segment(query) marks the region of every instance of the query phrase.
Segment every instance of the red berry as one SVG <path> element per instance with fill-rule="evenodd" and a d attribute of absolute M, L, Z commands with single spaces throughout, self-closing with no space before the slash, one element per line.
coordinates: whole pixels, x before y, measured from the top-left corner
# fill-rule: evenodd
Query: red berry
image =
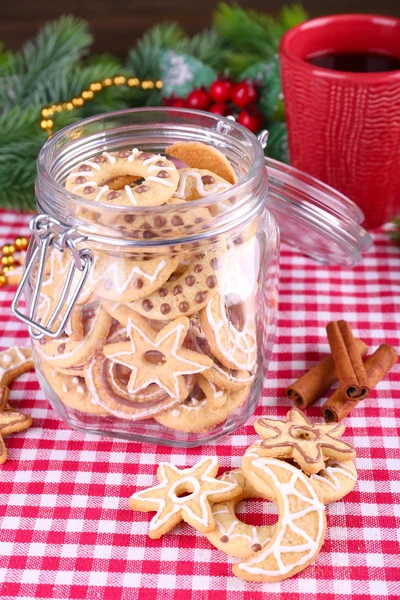
<path fill-rule="evenodd" d="M 210 104 L 210 98 L 207 92 L 203 86 L 202 88 L 196 89 L 189 93 L 186 100 L 186 107 L 194 109 L 203 110 L 207 110 Z"/>
<path fill-rule="evenodd" d="M 251 132 L 256 133 L 261 129 L 263 121 L 262 116 L 257 109 L 248 109 L 246 110 L 242 110 L 238 116 L 237 121 L 242 125 L 251 131 Z"/>
<path fill-rule="evenodd" d="M 253 85 L 246 81 L 241 81 L 234 87 L 232 93 L 231 98 L 234 103 L 235 104 L 240 107 L 244 107 L 249 104 L 255 103 L 257 99 L 257 91 Z"/>
<path fill-rule="evenodd" d="M 219 78 L 211 84 L 209 91 L 211 97 L 216 103 L 226 102 L 230 100 L 233 88 L 232 82 L 229 79 Z"/>
<path fill-rule="evenodd" d="M 209 107 L 209 112 L 219 115 L 224 116 L 226 116 L 228 112 L 228 106 L 226 103 L 222 102 L 217 102 L 213 104 L 212 104 L 210 108 Z"/>
<path fill-rule="evenodd" d="M 185 101 L 183 98 L 179 97 L 174 94 L 173 93 L 170 97 L 166 98 L 164 98 L 162 102 L 163 106 L 182 108 L 186 107 L 185 106 Z"/>

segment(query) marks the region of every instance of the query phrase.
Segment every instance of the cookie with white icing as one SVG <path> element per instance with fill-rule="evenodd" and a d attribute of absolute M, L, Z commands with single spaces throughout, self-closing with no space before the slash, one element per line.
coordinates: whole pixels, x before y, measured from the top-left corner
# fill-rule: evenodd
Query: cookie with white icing
<path fill-rule="evenodd" d="M 241 488 L 236 480 L 232 481 L 225 481 L 214 478 L 220 465 L 216 456 L 203 458 L 191 468 L 179 469 L 174 465 L 161 462 L 156 473 L 160 483 L 152 488 L 134 493 L 129 500 L 130 507 L 134 510 L 157 513 L 150 522 L 149 536 L 155 540 L 174 528 L 182 519 L 198 531 L 205 533 L 211 531 L 215 528 L 215 523 L 211 508 L 214 503 L 226 501 L 241 493 Z"/>
<path fill-rule="evenodd" d="M 243 500 L 262 497 L 251 485 L 245 478 L 240 468 L 233 471 L 225 472 L 220 479 L 224 481 L 231 481 L 236 480 L 242 488 L 242 493 L 232 499 L 222 503 L 214 504 L 212 510 L 216 525 L 214 531 L 205 534 L 210 543 L 226 554 L 244 560 L 256 552 L 260 551 L 270 540 L 275 530 L 275 526 L 255 526 L 249 525 L 240 520 L 235 513 L 236 506 Z"/>
<path fill-rule="evenodd" d="M 303 570 L 316 559 L 324 540 L 326 524 L 325 506 L 320 500 L 309 479 L 300 469 L 279 459 L 259 456 L 257 448 L 250 446 L 244 455 L 242 469 L 246 478 L 258 493 L 271 500 L 277 505 L 279 518 L 270 541 L 264 547 L 233 567 L 234 574 L 240 578 L 249 581 L 265 582 L 278 581 L 288 578 Z"/>
<path fill-rule="evenodd" d="M 162 156 L 147 152 L 142 152 L 135 148 L 110 153 L 106 152 L 84 161 L 77 165 L 67 177 L 65 186 L 68 191 L 93 201 L 110 206 L 158 206 L 166 202 L 176 190 L 179 182 L 179 172 L 173 163 Z"/>
<path fill-rule="evenodd" d="M 32 355 L 32 349 L 29 347 L 13 347 L 0 352 L 0 387 L 8 387 L 16 377 L 24 373 L 33 369 L 34 365 Z"/>
<path fill-rule="evenodd" d="M 185 168 L 179 170 L 179 184 L 177 189 L 172 198 L 182 202 L 183 200 L 188 202 L 202 198 L 210 197 L 215 195 L 230 188 L 232 184 L 217 175 L 213 172 L 206 169 Z"/>
<path fill-rule="evenodd" d="M 83 316 L 84 335 L 82 340 L 77 342 L 68 336 L 64 335 L 56 339 L 42 340 L 35 345 L 35 350 L 54 368 L 61 368 L 80 367 L 86 363 L 104 343 L 109 333 L 112 322 L 112 318 L 101 305 L 94 309 L 90 308 L 84 309 Z"/>
<path fill-rule="evenodd" d="M 0 465 L 6 461 L 8 456 L 5 444 L 3 438 L 5 436 L 22 431 L 30 427 L 32 420 L 31 416 L 14 410 L 8 403 L 9 393 L 8 387 L 4 386 L 0 386 Z"/>
<path fill-rule="evenodd" d="M 226 403 L 229 396 L 229 392 L 225 389 L 219 387 L 201 375 L 199 375 L 197 382 L 200 388 L 206 396 L 209 405 L 212 410 L 215 410 L 220 408 Z"/>

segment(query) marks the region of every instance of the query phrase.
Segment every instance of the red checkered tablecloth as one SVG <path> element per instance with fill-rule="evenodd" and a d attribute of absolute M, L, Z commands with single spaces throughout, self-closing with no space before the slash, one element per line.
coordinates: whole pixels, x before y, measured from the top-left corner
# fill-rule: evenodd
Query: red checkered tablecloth
<path fill-rule="evenodd" d="M 9 600 L 39 598 L 73 599 L 176 600 L 339 600 L 400 599 L 400 540 L 400 368 L 398 364 L 367 400 L 359 405 L 347 420 L 346 439 L 356 445 L 359 480 L 355 489 L 344 500 L 327 506 L 328 526 L 325 543 L 315 563 L 293 578 L 280 583 L 250 584 L 232 576 L 233 560 L 211 546 L 206 538 L 183 523 L 158 541 L 147 537 L 148 523 L 152 515 L 130 511 L 127 500 L 134 490 L 154 484 L 157 464 L 166 460 L 180 466 L 192 466 L 201 456 L 217 454 L 224 470 L 239 466 L 243 452 L 256 438 L 251 423 L 215 444 L 188 450 L 102 438 L 69 430 L 48 405 L 33 373 L 24 375 L 12 384 L 11 403 L 33 415 L 33 427 L 8 439 L 9 459 L 0 469 L 0 597 Z M 287 248 L 282 249 L 279 319 L 275 348 L 256 415 L 284 416 L 290 405 L 282 390 L 328 351 L 324 325 L 332 319 L 346 318 L 373 350 L 384 341 L 400 347 L 400 248 L 388 242 L 383 232 L 375 234 L 375 245 L 360 266 L 352 269 L 321 266 Z M 0 289 L 1 348 L 29 343 L 25 327 L 10 315 L 12 289 Z M 275 508 L 270 502 L 251 500 L 239 506 L 239 515 L 250 524 L 274 523 Z M 27 218 L 1 214 L 0 219 L 0 244 L 26 232 Z M 307 410 L 311 417 L 319 416 L 318 405 Z"/>

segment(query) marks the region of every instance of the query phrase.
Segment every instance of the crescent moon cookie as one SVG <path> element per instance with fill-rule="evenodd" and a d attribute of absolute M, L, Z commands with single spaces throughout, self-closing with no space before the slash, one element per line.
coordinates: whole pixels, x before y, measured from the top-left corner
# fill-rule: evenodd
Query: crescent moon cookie
<path fill-rule="evenodd" d="M 205 169 L 225 180 L 231 184 L 237 183 L 237 176 L 232 166 L 226 157 L 214 147 L 198 142 L 178 142 L 168 147 L 165 152 L 169 155 L 182 161 L 187 164 L 190 168 L 201 169 Z"/>
<path fill-rule="evenodd" d="M 0 465 L 4 463 L 7 459 L 7 452 L 3 438 L 3 436 L 9 435 L 13 433 L 17 433 L 30 427 L 32 423 L 32 418 L 28 415 L 14 410 L 8 405 L 9 389 L 5 386 L 1 386 L 0 389 Z"/>
<path fill-rule="evenodd" d="M 68 191 L 103 204 L 117 206 L 158 206 L 166 202 L 176 190 L 179 182 L 179 173 L 174 164 L 163 156 L 147 152 L 140 152 L 136 147 L 131 150 L 122 150 L 116 153 L 105 152 L 91 159 L 82 162 L 68 175 L 65 186 Z M 138 181 L 138 185 L 133 185 Z"/>
<path fill-rule="evenodd" d="M 172 321 L 157 333 L 151 328 L 142 316 L 131 314 L 127 327 L 127 332 L 131 341 L 112 344 L 107 344 L 103 349 L 104 355 L 111 360 L 127 367 L 132 371 L 128 386 L 129 394 L 135 394 L 154 383 L 165 391 L 169 397 L 182 400 L 187 397 L 188 393 L 184 375 L 192 375 L 206 370 L 213 362 L 206 356 L 183 347 L 183 343 L 189 328 L 189 320 L 185 317 L 180 317 Z"/>
<path fill-rule="evenodd" d="M 242 489 L 236 480 L 232 481 L 225 481 L 214 478 L 220 465 L 216 456 L 202 459 L 191 468 L 179 469 L 173 465 L 161 462 L 156 473 L 160 483 L 152 488 L 134 493 L 129 500 L 130 507 L 134 510 L 149 512 L 157 511 L 150 523 L 149 532 L 149 537 L 156 540 L 172 529 L 182 520 L 186 522 L 199 532 L 206 533 L 213 530 L 216 526 L 211 507 L 213 503 L 226 501 L 241 493 Z"/>
<path fill-rule="evenodd" d="M 320 501 L 307 476 L 298 468 L 277 458 L 260 457 L 252 445 L 245 453 L 242 466 L 244 475 L 259 494 L 275 502 L 278 508 L 279 519 L 271 539 L 262 550 L 255 552 L 247 559 L 233 566 L 233 573 L 240 578 L 249 581 L 265 582 L 280 581 L 292 576 L 306 568 L 317 556 L 324 541 L 326 526 L 325 506 Z"/>
<path fill-rule="evenodd" d="M 255 326 L 246 313 L 243 302 L 228 305 L 225 297 L 218 294 L 212 297 L 207 305 L 199 312 L 201 325 L 210 347 L 212 353 L 225 367 L 248 371 L 253 369 L 256 360 L 257 344 Z"/>
<path fill-rule="evenodd" d="M 37 343 L 35 347 L 36 351 L 55 369 L 59 368 L 80 367 L 86 363 L 104 343 L 107 338 L 112 322 L 112 318 L 101 305 L 94 309 L 88 308 L 83 311 L 84 338 L 78 342 L 65 335 L 56 339 Z"/>
<path fill-rule="evenodd" d="M 183 273 L 176 278 L 172 277 L 154 292 L 146 297 L 129 304 L 132 309 L 144 316 L 151 319 L 174 319 L 184 315 L 188 316 L 195 313 L 205 306 L 211 297 L 217 292 L 218 282 L 216 271 L 219 265 L 215 252 L 198 254 L 194 256 Z"/>
<path fill-rule="evenodd" d="M 293 409 L 288 412 L 285 420 L 263 418 L 256 421 L 254 425 L 256 431 L 263 439 L 260 446 L 260 452 L 265 456 L 280 458 L 292 458 L 306 474 L 318 473 L 325 468 L 325 461 L 329 458 L 339 461 L 349 461 L 355 458 L 355 450 L 351 445 L 341 440 L 337 439 L 343 435 L 345 428 L 341 423 L 328 424 L 324 422 L 315 424 L 310 423 L 301 410 Z"/>
<path fill-rule="evenodd" d="M 244 476 L 240 468 L 233 471 L 225 472 L 220 479 L 224 481 L 237 481 L 242 489 L 242 493 L 227 501 L 213 505 L 212 510 L 216 524 L 216 528 L 210 532 L 205 534 L 210 543 L 226 554 L 244 560 L 262 549 L 271 538 L 275 530 L 275 526 L 252 526 L 243 522 L 236 516 L 235 511 L 236 506 L 243 500 L 251 498 L 259 498 L 260 494 L 255 490 Z"/>
<path fill-rule="evenodd" d="M 33 369 L 34 365 L 32 355 L 32 349 L 29 347 L 13 347 L 0 353 L 0 387 L 8 387 L 12 381 L 22 374 Z"/>
<path fill-rule="evenodd" d="M 148 295 L 159 288 L 170 276 L 176 268 L 179 262 L 179 258 L 168 256 L 138 260 L 116 257 L 109 257 L 101 253 L 96 253 L 85 287 L 86 295 L 94 293 L 105 299 L 120 302 L 129 302 Z"/>
<path fill-rule="evenodd" d="M 54 369 L 46 362 L 42 360 L 40 368 L 50 387 L 55 391 L 63 404 L 72 409 L 81 413 L 100 416 L 109 416 L 106 411 L 95 403 L 89 392 L 84 378 L 79 375 L 66 375 Z"/>

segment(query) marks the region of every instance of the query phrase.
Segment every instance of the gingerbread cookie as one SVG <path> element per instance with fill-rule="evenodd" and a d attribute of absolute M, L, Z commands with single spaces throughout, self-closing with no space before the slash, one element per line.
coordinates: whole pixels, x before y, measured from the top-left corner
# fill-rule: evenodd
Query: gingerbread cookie
<path fill-rule="evenodd" d="M 83 339 L 78 342 L 66 336 L 36 344 L 35 350 L 54 368 L 59 368 L 80 367 L 86 363 L 102 345 L 105 341 L 108 335 L 112 322 L 112 318 L 102 306 L 99 306 L 95 309 L 84 309 L 83 315 L 84 335 Z"/>
<path fill-rule="evenodd" d="M 161 388 L 155 384 L 151 384 L 140 392 L 132 395 L 128 389 L 128 381 L 124 373 L 119 372 L 117 365 L 105 357 L 102 353 L 97 353 L 85 367 L 85 381 L 95 403 L 117 418 L 129 420 L 140 420 L 150 418 L 172 407 L 180 402 L 179 398 L 172 398 Z"/>
<path fill-rule="evenodd" d="M 218 282 L 216 271 L 218 267 L 218 260 L 214 253 L 202 253 L 194 256 L 183 273 L 177 277 L 172 277 L 152 294 L 135 302 L 129 303 L 130 307 L 140 314 L 152 319 L 173 319 L 183 315 L 188 316 L 195 313 L 205 306 L 211 297 L 217 292 Z"/>
<path fill-rule="evenodd" d="M 32 418 L 28 415 L 14 410 L 8 405 L 9 391 L 8 387 L 2 384 L 0 387 L 0 464 L 3 464 L 7 459 L 7 452 L 3 438 L 3 436 L 9 435 L 13 433 L 17 433 L 30 427 L 32 423 Z"/>
<path fill-rule="evenodd" d="M 209 406 L 211 410 L 215 410 L 222 407 L 226 403 L 230 393 L 226 390 L 217 386 L 211 381 L 200 375 L 198 377 L 198 385 L 205 395 L 208 401 Z"/>
<path fill-rule="evenodd" d="M 85 293 L 94 293 L 108 300 L 122 302 L 130 302 L 148 295 L 159 288 L 170 276 L 178 265 L 179 259 L 171 256 L 160 257 L 137 260 L 107 256 L 103 253 L 97 252 L 94 259 L 88 278 L 85 284 Z"/>
<path fill-rule="evenodd" d="M 176 190 L 179 180 L 179 172 L 173 163 L 162 156 L 147 152 L 140 152 L 136 147 L 131 150 L 121 150 L 116 153 L 105 152 L 89 160 L 86 160 L 75 167 L 67 178 L 65 186 L 67 190 L 90 200 L 111 206 L 158 206 L 166 202 Z"/>
<path fill-rule="evenodd" d="M 128 387 L 129 394 L 134 394 L 146 388 L 153 383 L 165 390 L 170 397 L 183 400 L 188 394 L 186 383 L 183 376 L 202 372 L 211 365 L 211 359 L 203 355 L 184 348 L 182 345 L 189 328 L 189 320 L 185 317 L 180 317 L 171 322 L 157 333 L 150 327 L 143 317 L 132 314 L 128 321 L 127 331 L 130 338 L 130 342 L 122 342 L 115 344 L 107 344 L 103 350 L 105 356 L 115 362 L 130 368 L 132 372 Z"/>
<path fill-rule="evenodd" d="M 230 188 L 231 184 L 211 171 L 204 169 L 192 169 L 188 168 L 179 170 L 180 179 L 178 187 L 173 197 L 182 203 L 182 200 L 190 202 L 191 201 L 215 195 Z"/>
<path fill-rule="evenodd" d="M 173 465 L 166 463 L 160 463 L 156 474 L 161 483 L 149 489 L 137 492 L 131 496 L 129 502 L 131 509 L 147 512 L 157 511 L 150 524 L 149 531 L 150 538 L 157 539 L 172 529 L 182 520 L 186 522 L 198 531 L 204 533 L 214 530 L 216 525 L 211 508 L 213 503 L 226 501 L 241 493 L 242 489 L 236 480 L 232 481 L 224 481 L 215 478 L 219 466 L 217 457 L 204 458 L 191 468 L 179 469 Z"/>
<path fill-rule="evenodd" d="M 255 490 L 244 476 L 240 468 L 223 474 L 220 480 L 227 481 L 237 481 L 242 489 L 242 493 L 230 500 L 213 505 L 212 510 L 216 524 L 216 528 L 212 531 L 205 534 L 210 543 L 220 550 L 228 555 L 245 560 L 256 552 L 260 551 L 272 537 L 276 526 L 251 526 L 241 521 L 235 514 L 235 509 L 239 502 L 246 499 L 253 498 L 259 498 L 260 494 Z"/>
<path fill-rule="evenodd" d="M 232 166 L 224 155 L 214 147 L 198 142 L 178 142 L 166 148 L 166 153 L 171 156 L 180 160 L 187 164 L 190 168 L 201 169 L 206 169 L 231 184 L 237 183 L 237 176 Z"/>
<path fill-rule="evenodd" d="M 204 433 L 209 431 L 226 420 L 229 414 L 229 401 L 219 408 L 212 409 L 206 396 L 199 386 L 195 386 L 190 395 L 185 401 L 174 407 L 158 414 L 153 418 L 160 424 L 171 429 L 188 433 Z"/>
<path fill-rule="evenodd" d="M 67 375 L 58 371 L 44 361 L 41 361 L 40 369 L 44 376 L 50 386 L 58 396 L 60 400 L 65 406 L 81 413 L 104 417 L 109 415 L 106 411 L 95 403 L 88 389 L 84 378 L 80 375 Z"/>
<path fill-rule="evenodd" d="M 349 444 L 338 439 L 343 435 L 345 428 L 341 423 L 328 424 L 324 422 L 315 424 L 311 424 L 301 410 L 293 409 L 288 412 L 285 420 L 263 418 L 256 421 L 254 426 L 257 432 L 263 439 L 260 446 L 260 450 L 263 456 L 279 458 L 292 458 L 306 474 L 319 473 L 325 466 L 325 461 L 329 458 L 339 461 L 348 461 L 355 458 L 354 448 Z"/>
<path fill-rule="evenodd" d="M 258 448 L 250 447 L 244 455 L 242 469 L 245 476 L 258 493 L 276 503 L 280 515 L 271 539 L 262 549 L 243 561 L 233 566 L 233 571 L 236 576 L 249 581 L 266 582 L 279 581 L 292 576 L 306 568 L 317 556 L 324 541 L 326 523 L 325 506 L 320 501 L 308 477 L 298 468 L 277 458 L 260 457 Z"/>
<path fill-rule="evenodd" d="M 257 345 L 255 326 L 245 311 L 244 302 L 237 302 L 233 304 L 228 304 L 227 297 L 217 294 L 209 300 L 206 306 L 199 312 L 201 325 L 210 347 L 211 351 L 224 366 L 238 370 L 249 371 L 254 367 L 256 359 Z"/>
<path fill-rule="evenodd" d="M 12 381 L 20 375 L 33 369 L 34 365 L 32 357 L 32 349 L 27 347 L 13 347 L 0 353 L 0 387 L 8 387 Z"/>

